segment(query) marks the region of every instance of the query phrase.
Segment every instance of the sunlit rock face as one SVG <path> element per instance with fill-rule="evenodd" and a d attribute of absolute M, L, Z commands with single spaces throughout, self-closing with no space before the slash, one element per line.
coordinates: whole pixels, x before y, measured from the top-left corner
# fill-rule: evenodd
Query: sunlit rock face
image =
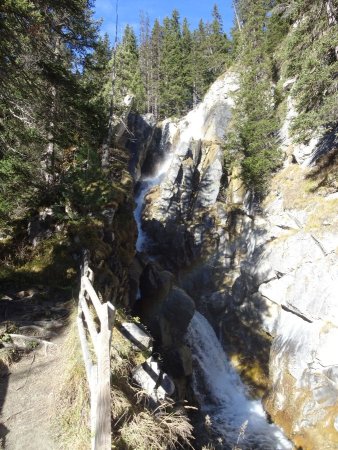
<path fill-rule="evenodd" d="M 265 401 L 266 408 L 277 423 L 281 424 L 297 445 L 305 449 L 323 448 L 334 449 L 338 447 L 338 360 L 336 348 L 338 340 L 338 219 L 337 180 L 333 173 L 337 173 L 336 153 L 337 149 L 337 138 L 334 132 L 313 139 L 307 144 L 293 144 L 289 131 L 292 118 L 296 115 L 292 100 L 289 96 L 285 123 L 281 131 L 282 149 L 293 158 L 286 160 L 284 167 L 271 181 L 270 192 L 263 205 L 262 214 L 253 216 L 253 227 L 248 236 L 248 253 L 241 259 L 238 276 L 234 283 L 235 302 L 247 317 L 255 317 L 261 329 L 273 337 L 269 363 L 270 385 Z"/>
<path fill-rule="evenodd" d="M 273 419 L 282 426 L 298 445 L 307 449 L 318 448 L 337 449 L 338 435 L 336 428 L 338 412 L 338 359 L 336 350 L 338 335 L 338 306 L 337 299 L 338 277 L 338 232 L 337 202 L 318 195 L 306 199 L 302 210 L 298 205 L 286 204 L 285 199 L 289 187 L 270 194 L 263 211 L 264 217 L 255 217 L 248 238 L 251 249 L 242 259 L 239 266 L 240 273 L 234 282 L 233 289 L 234 301 L 247 321 L 251 322 L 273 337 L 269 361 L 270 386 L 264 402 Z M 277 177 L 276 184 L 285 182 L 293 171 L 293 166 L 283 170 Z M 313 223 L 313 214 L 319 215 L 320 208 L 327 210 L 318 222 Z M 301 197 L 298 180 L 294 178 L 291 183 Z"/>
<path fill-rule="evenodd" d="M 265 405 L 274 420 L 283 427 L 296 443 L 304 449 L 335 449 L 338 445 L 338 361 L 336 348 L 338 340 L 338 196 L 334 182 L 328 191 L 320 187 L 320 168 L 316 177 L 308 166 L 316 166 L 323 155 L 333 150 L 336 138 L 331 135 L 302 146 L 294 145 L 288 129 L 295 114 L 291 97 L 285 123 L 281 131 L 282 149 L 290 157 L 281 171 L 272 179 L 270 195 L 258 209 L 240 181 L 238 169 L 228 176 L 226 194 L 220 197 L 223 157 L 222 144 L 231 117 L 232 95 L 239 88 L 235 74 L 228 73 L 216 81 L 200 105 L 179 121 L 166 121 L 162 126 L 157 155 L 170 161 L 159 185 L 152 188 L 144 198 L 145 204 L 141 212 L 143 229 L 150 239 L 149 252 L 157 256 L 162 266 L 176 273 L 181 287 L 194 299 L 198 310 L 202 311 L 225 338 L 234 337 L 232 344 L 241 346 L 240 353 L 269 366 L 268 390 L 265 396 Z"/>
<path fill-rule="evenodd" d="M 222 174 L 222 168 L 223 152 L 221 148 L 226 131 L 227 123 L 230 119 L 233 102 L 232 94 L 238 87 L 235 75 L 227 74 L 216 81 L 206 96 L 203 102 L 177 123 L 175 128 L 166 138 L 172 142 L 172 158 L 171 165 L 165 178 L 161 184 L 158 204 L 153 202 L 151 211 L 148 220 L 162 220 L 177 218 L 187 218 L 192 214 L 193 210 L 215 204 L 219 191 Z"/>
<path fill-rule="evenodd" d="M 162 138 L 161 146 L 169 150 L 171 162 L 167 172 L 160 185 L 150 191 L 146 198 L 146 203 L 143 213 L 143 228 L 153 238 L 153 242 L 157 245 L 157 253 L 165 254 L 167 260 L 174 269 L 191 263 L 197 257 L 198 247 L 201 243 L 201 231 L 207 227 L 213 228 L 213 218 L 208 214 L 203 218 L 199 216 L 216 205 L 220 189 L 223 170 L 223 143 L 234 102 L 232 94 L 239 88 L 236 75 L 228 72 L 214 83 L 205 97 L 204 101 L 178 122 L 171 123 L 170 128 Z M 169 124 L 165 123 L 165 127 L 169 128 Z"/>
<path fill-rule="evenodd" d="M 269 364 L 269 386 L 265 399 L 265 405 L 273 420 L 281 425 L 298 446 L 308 450 L 316 448 L 335 449 L 338 445 L 338 361 L 336 348 L 338 335 L 338 303 L 337 299 L 338 281 L 338 206 L 335 183 L 323 188 L 320 181 L 326 176 L 319 157 L 318 164 L 311 169 L 304 164 L 287 164 L 271 181 L 270 193 L 263 204 L 260 213 L 250 214 L 251 221 L 243 228 L 243 216 L 236 214 L 230 238 L 237 235 L 237 250 L 234 258 L 232 288 L 233 310 L 250 329 L 259 329 L 272 337 Z M 334 152 L 334 146 L 328 146 L 326 152 Z M 319 154 L 315 151 L 308 149 L 307 154 Z M 333 164 L 330 171 L 337 170 Z M 236 229 L 241 224 L 241 230 Z"/>

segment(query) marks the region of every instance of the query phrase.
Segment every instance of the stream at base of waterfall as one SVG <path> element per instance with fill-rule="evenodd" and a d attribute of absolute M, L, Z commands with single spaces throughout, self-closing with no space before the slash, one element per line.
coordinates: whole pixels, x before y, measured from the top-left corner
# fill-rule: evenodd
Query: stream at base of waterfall
<path fill-rule="evenodd" d="M 193 358 L 193 389 L 198 402 L 201 408 L 201 412 L 210 424 L 210 428 L 228 444 L 237 445 L 242 449 L 280 450 L 293 449 L 292 445 L 285 437 L 282 432 L 276 425 L 268 423 L 264 410 L 260 401 L 250 399 L 245 386 L 228 359 L 212 327 L 204 316 L 196 312 L 189 326 L 186 338 L 188 344 L 192 350 Z"/>

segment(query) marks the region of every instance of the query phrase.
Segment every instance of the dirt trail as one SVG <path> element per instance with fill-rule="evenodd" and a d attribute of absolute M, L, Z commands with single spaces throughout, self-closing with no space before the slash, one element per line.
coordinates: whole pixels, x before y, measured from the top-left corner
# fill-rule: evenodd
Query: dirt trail
<path fill-rule="evenodd" d="M 0 448 L 7 450 L 56 450 L 60 449 L 55 435 L 56 411 L 65 365 L 65 357 L 64 346 L 66 335 L 65 305 L 59 305 L 55 313 L 52 306 L 44 304 L 44 308 L 39 310 L 38 320 L 28 323 L 26 314 L 24 325 L 20 327 L 21 334 L 30 335 L 47 339 L 51 344 L 41 344 L 35 349 L 23 355 L 19 361 L 11 365 L 7 374 L 0 375 Z M 60 319 L 59 311 L 63 312 L 63 318 Z M 7 319 L 13 321 L 10 312 Z M 46 318 L 44 311 L 48 313 Z M 15 319 L 14 323 L 18 323 Z"/>

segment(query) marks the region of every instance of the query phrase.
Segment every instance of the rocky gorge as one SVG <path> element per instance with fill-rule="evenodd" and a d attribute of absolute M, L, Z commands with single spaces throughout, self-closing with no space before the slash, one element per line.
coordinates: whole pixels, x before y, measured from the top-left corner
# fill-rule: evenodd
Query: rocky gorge
<path fill-rule="evenodd" d="M 337 290 L 338 286 L 338 201 L 335 177 L 337 140 L 334 134 L 311 140 L 307 145 L 294 143 L 289 134 L 290 122 L 295 113 L 292 103 L 292 79 L 284 84 L 287 95 L 287 114 L 280 135 L 280 145 L 285 155 L 284 165 L 271 181 L 269 194 L 260 205 L 241 182 L 239 166 L 235 164 L 228 174 L 223 171 L 223 146 L 230 123 L 234 95 L 239 88 L 236 74 L 229 71 L 212 85 L 202 103 L 180 120 L 166 120 L 158 125 L 151 115 L 141 116 L 129 114 L 127 128 L 118 135 L 117 147 L 131 152 L 130 170 L 136 183 L 136 219 L 139 231 L 136 256 L 130 268 L 130 303 L 155 338 L 155 352 L 161 353 L 163 369 L 175 380 L 177 400 L 194 399 L 202 409 L 211 404 L 218 405 L 218 412 L 232 404 L 234 411 L 244 398 L 263 396 L 264 407 L 271 420 L 281 427 L 297 448 L 310 449 L 335 449 L 338 444 L 338 361 L 335 349 L 338 336 Z M 236 437 L 245 423 L 241 448 L 292 448 L 283 436 L 270 441 L 258 436 L 264 410 L 255 415 L 236 413 L 239 418 L 233 422 L 207 409 L 205 415 L 211 423 L 204 425 L 216 447 L 223 448 L 236 444 Z M 201 360 L 210 367 L 203 367 L 211 373 L 206 383 L 199 375 Z M 203 348 L 221 362 L 209 358 L 207 364 L 198 352 Z M 243 388 L 232 366 L 237 368 L 250 387 Z M 197 337 L 204 327 L 209 327 L 214 338 Z M 231 389 L 238 389 L 240 398 L 226 393 L 230 383 Z M 267 436 L 267 422 L 262 427 L 262 435 Z M 227 429 L 222 437 L 220 429 Z"/>

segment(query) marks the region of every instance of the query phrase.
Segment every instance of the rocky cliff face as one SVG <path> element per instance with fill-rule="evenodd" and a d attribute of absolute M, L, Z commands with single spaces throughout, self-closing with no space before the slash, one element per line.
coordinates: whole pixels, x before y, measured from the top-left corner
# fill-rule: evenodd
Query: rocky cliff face
<path fill-rule="evenodd" d="M 232 291 L 234 302 L 245 317 L 256 317 L 260 328 L 272 337 L 269 365 L 270 382 L 265 401 L 267 409 L 275 420 L 282 425 L 296 443 L 304 448 L 337 448 L 337 403 L 337 375 L 338 361 L 335 350 L 338 329 L 337 324 L 338 313 L 337 306 L 338 269 L 337 247 L 338 203 L 336 197 L 314 189 L 311 179 L 311 170 L 294 165 L 287 166 L 274 178 L 270 195 L 266 201 L 261 215 L 253 217 L 246 238 L 250 250 L 240 259 L 239 276 L 235 279 Z"/>
<path fill-rule="evenodd" d="M 198 257 L 200 246 L 205 244 L 201 233 L 216 232 L 214 225 L 215 214 L 211 211 L 217 204 L 223 171 L 223 152 L 222 145 L 227 123 L 230 119 L 233 102 L 232 94 L 238 89 L 236 76 L 231 73 L 218 79 L 210 90 L 201 104 L 177 123 L 164 123 L 167 131 L 162 145 L 171 161 L 170 167 L 165 177 L 160 185 L 151 190 L 146 199 L 146 204 L 143 214 L 143 226 L 145 230 L 153 239 L 156 254 L 165 255 L 165 265 L 174 270 L 189 265 Z"/>
<path fill-rule="evenodd" d="M 307 145 L 294 145 L 289 135 L 290 122 L 295 113 L 290 96 L 285 124 L 281 131 L 282 148 L 289 157 L 283 169 L 272 179 L 270 195 L 259 209 L 252 204 L 235 170 L 228 179 L 225 194 L 221 199 L 222 171 L 222 142 L 231 118 L 232 95 L 238 88 L 236 74 L 228 73 L 216 81 L 201 104 L 180 121 L 170 122 L 157 126 L 147 118 L 142 123 L 147 132 L 140 151 L 135 149 L 135 173 L 139 174 L 141 165 L 148 173 L 163 157 L 171 159 L 170 167 L 160 185 L 151 189 L 145 199 L 143 214 L 143 228 L 151 239 L 149 249 L 165 269 L 175 273 L 178 284 L 194 298 L 197 308 L 205 314 L 225 337 L 225 347 L 236 353 L 235 346 L 251 367 L 258 364 L 269 367 L 268 389 L 265 395 L 265 405 L 274 420 L 283 426 L 290 437 L 305 449 L 321 448 L 332 449 L 338 445 L 338 358 L 335 350 L 338 340 L 338 304 L 337 299 L 338 277 L 338 211 L 336 142 L 334 135 L 312 141 Z M 292 81 L 285 84 L 285 89 L 290 89 Z"/>

